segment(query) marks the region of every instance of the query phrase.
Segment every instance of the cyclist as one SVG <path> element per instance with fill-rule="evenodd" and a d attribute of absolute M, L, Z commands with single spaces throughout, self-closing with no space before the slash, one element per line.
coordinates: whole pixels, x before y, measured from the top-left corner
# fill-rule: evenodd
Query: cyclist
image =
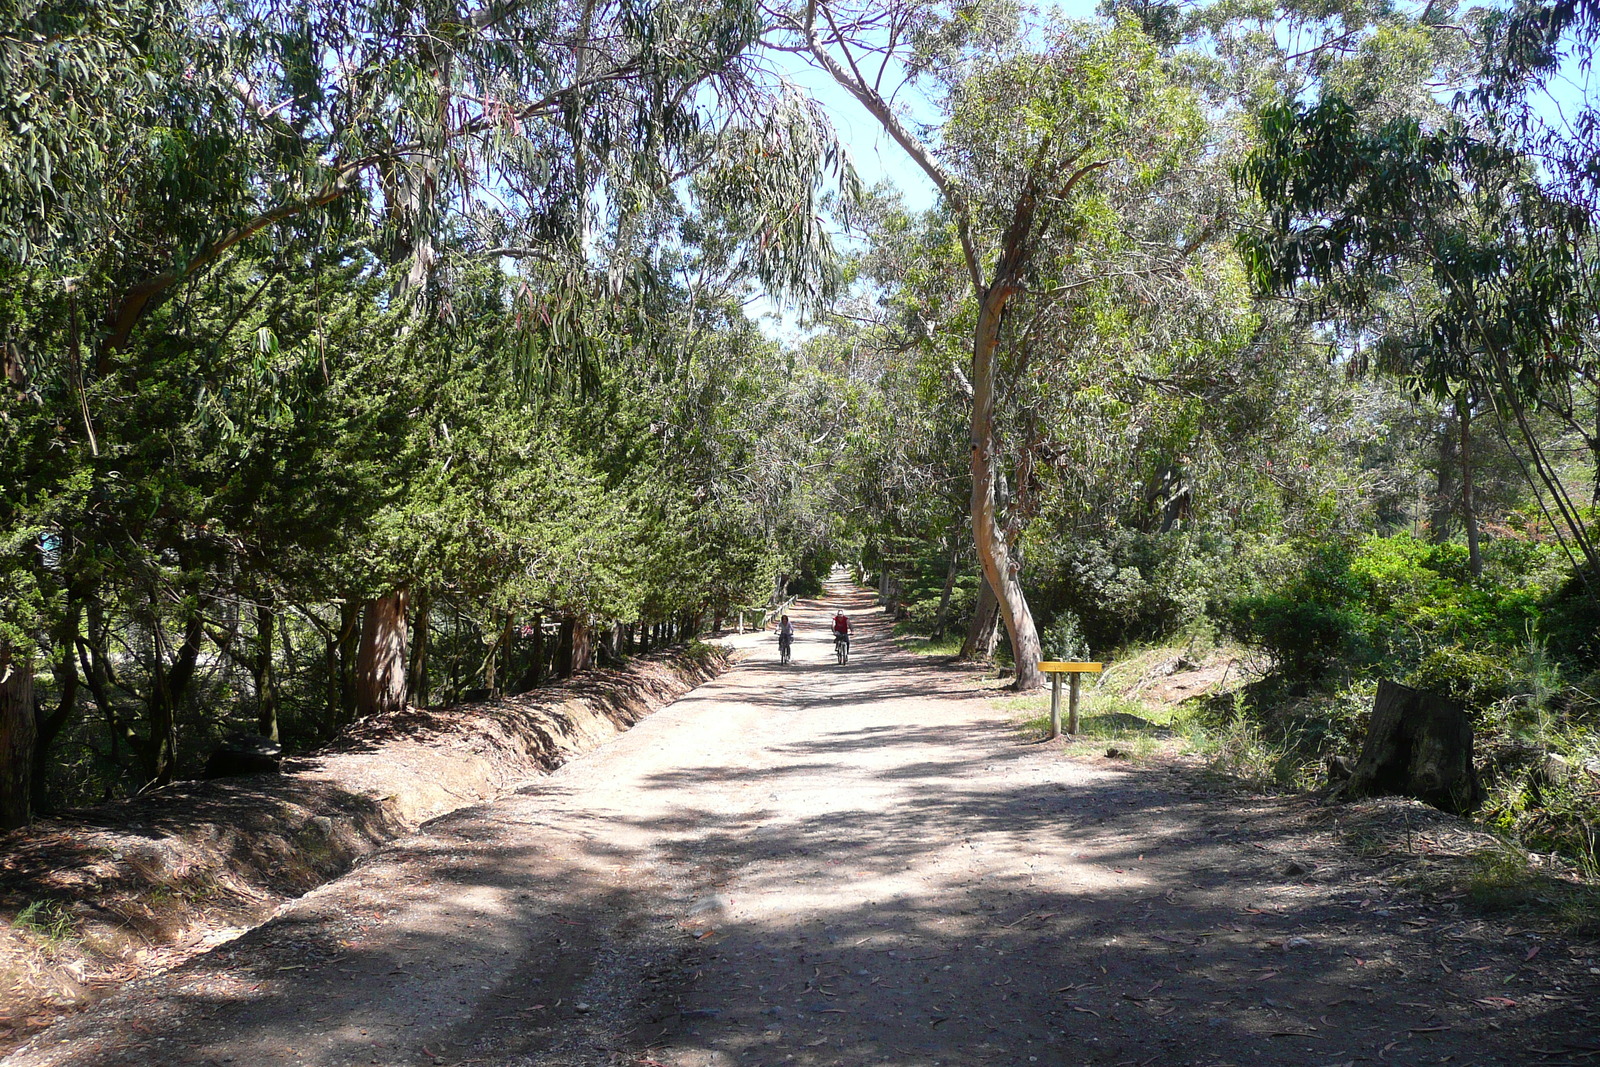
<path fill-rule="evenodd" d="M 848 657 L 851 629 L 851 625 L 846 615 L 841 611 L 835 615 L 832 624 L 832 630 L 834 634 L 836 647 L 842 645 L 843 656 Z"/>
<path fill-rule="evenodd" d="M 794 632 L 793 625 L 785 613 L 780 620 L 777 631 L 780 653 L 780 659 L 781 663 L 787 663 L 790 658 Z"/>

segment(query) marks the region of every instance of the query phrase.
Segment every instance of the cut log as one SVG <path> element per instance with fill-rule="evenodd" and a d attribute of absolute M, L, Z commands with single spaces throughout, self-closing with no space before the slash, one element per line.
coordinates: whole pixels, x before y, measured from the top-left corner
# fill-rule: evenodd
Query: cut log
<path fill-rule="evenodd" d="M 1458 814 L 1468 813 L 1480 804 L 1484 795 L 1473 766 L 1473 737 L 1471 723 L 1464 709 L 1452 699 L 1382 680 L 1377 691 L 1368 733 L 1360 756 L 1342 793 L 1350 798 L 1397 794 L 1414 797 L 1436 808 Z"/>

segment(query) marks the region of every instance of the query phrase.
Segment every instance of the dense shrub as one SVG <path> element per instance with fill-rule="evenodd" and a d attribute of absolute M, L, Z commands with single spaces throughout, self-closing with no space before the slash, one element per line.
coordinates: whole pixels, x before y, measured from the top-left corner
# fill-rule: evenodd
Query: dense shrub
<path fill-rule="evenodd" d="M 1107 650 L 1132 642 L 1160 638 L 1205 620 L 1209 608 L 1235 574 L 1234 544 L 1226 539 L 1185 534 L 1151 534 L 1118 529 L 1093 538 L 1029 545 L 1030 563 L 1026 584 L 1030 603 L 1039 618 L 1058 618 L 1064 610 L 1076 618 L 1088 648 Z"/>
<path fill-rule="evenodd" d="M 1520 542 L 1489 542 L 1482 578 L 1471 578 L 1464 547 L 1453 544 L 1434 545 L 1405 534 L 1315 545 L 1304 551 L 1302 567 L 1276 590 L 1237 597 L 1225 606 L 1224 619 L 1232 634 L 1268 652 L 1284 674 L 1302 681 L 1314 680 L 1336 664 L 1359 670 L 1381 666 L 1396 677 L 1412 676 L 1419 683 L 1446 690 L 1480 705 L 1507 695 L 1507 688 L 1484 659 L 1512 654 L 1537 633 L 1542 613 L 1560 582 L 1560 561 L 1549 547 Z"/>
<path fill-rule="evenodd" d="M 1087 660 L 1090 655 L 1090 647 L 1082 633 L 1080 621 L 1072 611 L 1063 609 L 1040 632 L 1043 657 L 1047 660 L 1078 662 Z"/>

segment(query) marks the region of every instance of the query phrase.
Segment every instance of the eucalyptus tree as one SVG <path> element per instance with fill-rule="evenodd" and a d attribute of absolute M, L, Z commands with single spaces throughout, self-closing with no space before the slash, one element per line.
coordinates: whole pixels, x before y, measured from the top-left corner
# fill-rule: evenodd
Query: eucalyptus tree
<path fill-rule="evenodd" d="M 1593 39 L 1592 22 L 1570 11 L 1525 4 L 1507 18 L 1491 17 L 1480 87 L 1452 113 L 1370 113 L 1337 91 L 1268 111 L 1261 144 L 1240 174 L 1269 207 L 1269 225 L 1244 243 L 1262 289 L 1302 295 L 1323 317 L 1370 317 L 1387 292 L 1421 281 L 1436 297 L 1424 303 L 1421 328 L 1387 341 L 1420 389 L 1457 399 L 1463 428 L 1474 397 L 1487 404 L 1507 435 L 1516 439 L 1530 484 L 1566 539 L 1593 595 L 1600 553 L 1554 449 L 1537 424 L 1540 412 L 1560 417 L 1573 437 L 1587 445 L 1596 476 L 1600 478 L 1600 439 L 1590 433 L 1599 405 L 1593 326 L 1596 312 L 1593 178 L 1569 153 L 1592 133 L 1594 109 L 1585 103 L 1568 138 L 1548 131 L 1534 138 L 1505 101 L 1530 88 L 1515 82 L 1551 73 L 1548 54 L 1569 26 L 1583 47 Z"/>
<path fill-rule="evenodd" d="M 787 47 L 804 53 L 858 100 L 936 186 L 954 229 L 973 309 L 970 325 L 970 510 L 974 541 L 985 577 L 997 596 L 1016 660 L 1018 688 L 1040 685 L 1038 634 L 1021 585 L 1021 540 L 1031 513 L 1025 498 L 1003 507 L 998 496 L 1003 459 L 996 431 L 997 406 L 1009 387 L 1002 355 L 1008 348 L 1014 301 L 1049 303 L 1104 279 L 1096 268 L 1079 280 L 1062 277 L 1055 266 L 1104 236 L 1115 236 L 1122 220 L 1107 200 L 1107 190 L 1173 187 L 1177 169 L 1197 152 L 1206 127 L 1194 97 L 1173 81 L 1156 47 L 1131 20 L 1105 25 L 1067 22 L 1019 23 L 1016 10 L 1001 4 L 953 9 L 918 3 L 855 6 L 822 2 L 777 12 Z M 1083 256 L 1084 267 L 1099 261 L 1111 274 L 1179 272 L 1192 247 L 1129 244 L 1121 257 Z M 924 91 L 940 121 L 928 123 L 891 103 L 905 85 Z M 1010 479 L 1026 493 L 1031 478 L 1023 468 Z"/>

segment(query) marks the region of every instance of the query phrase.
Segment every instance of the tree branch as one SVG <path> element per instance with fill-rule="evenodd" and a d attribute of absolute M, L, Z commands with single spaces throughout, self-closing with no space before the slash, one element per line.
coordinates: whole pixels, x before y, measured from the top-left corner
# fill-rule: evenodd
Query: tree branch
<path fill-rule="evenodd" d="M 960 184 L 935 161 L 926 146 L 905 128 L 881 94 L 870 87 L 857 70 L 853 76 L 829 53 L 817 34 L 815 24 L 817 0 L 808 0 L 804 22 L 789 16 L 788 21 L 792 29 L 803 37 L 814 60 L 843 88 L 857 100 L 936 186 L 950 207 L 955 218 L 964 254 L 974 287 L 980 291 L 983 287 L 980 265 L 972 242 L 967 198 Z M 856 67 L 848 47 L 825 7 L 824 16 L 853 71 Z"/>

